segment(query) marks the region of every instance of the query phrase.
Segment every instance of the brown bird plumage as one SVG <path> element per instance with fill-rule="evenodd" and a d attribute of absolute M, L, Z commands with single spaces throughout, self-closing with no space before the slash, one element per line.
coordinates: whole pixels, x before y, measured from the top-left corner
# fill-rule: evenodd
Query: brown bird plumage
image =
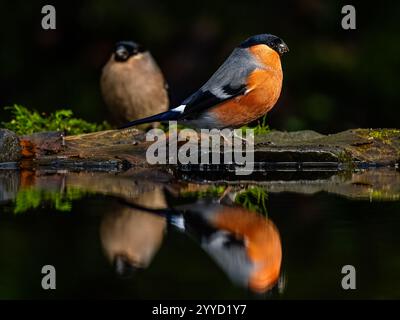
<path fill-rule="evenodd" d="M 168 109 L 169 103 L 165 80 L 160 69 L 149 51 L 143 50 L 141 46 L 132 42 L 118 42 L 114 51 L 102 71 L 101 80 L 101 90 L 104 100 L 113 116 L 115 122 L 119 125 L 129 120 L 142 118 L 157 113 L 163 112 Z"/>

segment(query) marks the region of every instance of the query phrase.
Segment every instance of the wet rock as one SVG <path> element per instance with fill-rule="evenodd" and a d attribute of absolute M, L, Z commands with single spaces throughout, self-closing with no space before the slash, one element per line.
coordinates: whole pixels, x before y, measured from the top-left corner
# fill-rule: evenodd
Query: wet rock
<path fill-rule="evenodd" d="M 292 132 L 273 131 L 264 135 L 255 136 L 254 161 L 256 171 L 275 170 L 281 169 L 300 170 L 313 168 L 322 170 L 333 169 L 340 170 L 344 168 L 386 166 L 393 166 L 400 162 L 400 129 L 355 129 L 329 135 L 324 135 L 311 130 Z M 145 140 L 145 134 L 141 131 L 134 128 L 126 130 L 111 130 L 74 136 L 69 136 L 61 139 L 55 135 L 53 142 L 47 138 L 40 140 L 30 137 L 26 138 L 34 147 L 31 156 L 34 160 L 33 165 L 62 169 L 98 171 L 124 171 L 131 167 L 155 167 L 146 161 L 146 151 L 153 142 Z M 194 173 L 206 171 L 228 173 L 235 170 L 235 164 L 225 164 L 213 166 L 171 164 L 170 166 L 160 165 L 164 167 L 178 168 L 186 172 Z M 224 148 L 218 151 L 220 159 L 224 160 Z"/>
<path fill-rule="evenodd" d="M 14 162 L 20 160 L 21 156 L 21 149 L 18 137 L 15 133 L 9 130 L 5 129 L 0 129 L 0 162 Z"/>
<path fill-rule="evenodd" d="M 400 158 L 400 130 L 394 129 L 355 129 L 329 135 L 322 135 L 313 131 L 283 132 L 274 132 L 261 136 L 256 137 L 255 141 L 256 159 L 258 162 L 270 160 L 268 161 L 301 162 L 334 162 L 348 164 L 353 164 L 356 162 L 364 162 L 373 165 L 393 165 L 399 162 Z"/>
<path fill-rule="evenodd" d="M 268 134 L 256 136 L 255 141 L 256 145 L 260 146 L 265 144 L 266 145 L 274 144 L 279 145 L 292 145 L 300 143 L 306 141 L 312 141 L 312 140 L 324 137 L 324 135 L 311 130 L 304 130 L 302 131 L 289 132 L 277 131 L 272 131 Z"/>
<path fill-rule="evenodd" d="M 30 158 L 42 155 L 54 154 L 60 152 L 63 146 L 63 141 L 64 137 L 62 132 L 53 131 L 55 132 L 44 132 L 36 133 L 29 135 L 21 137 L 22 155 L 26 158 Z"/>

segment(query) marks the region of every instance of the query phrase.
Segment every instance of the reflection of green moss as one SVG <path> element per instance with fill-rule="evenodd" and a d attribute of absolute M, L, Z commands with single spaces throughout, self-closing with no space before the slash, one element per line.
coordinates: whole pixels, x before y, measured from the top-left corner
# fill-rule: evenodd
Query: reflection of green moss
<path fill-rule="evenodd" d="M 346 169 L 350 170 L 354 168 L 355 168 L 355 164 L 354 164 L 352 156 L 348 152 L 342 151 L 344 152 L 340 152 L 337 157 L 339 162 L 342 164 L 343 164 L 347 165 Z"/>
<path fill-rule="evenodd" d="M 249 210 L 259 212 L 263 214 L 267 215 L 267 209 L 266 204 L 268 197 L 268 193 L 264 188 L 255 186 L 254 187 L 250 187 L 244 191 L 238 194 L 235 199 L 235 203 L 240 205 Z"/>
<path fill-rule="evenodd" d="M 27 134 L 31 134 L 36 132 L 53 131 L 62 131 L 72 135 L 92 132 L 110 129 L 110 126 L 105 122 L 98 124 L 90 123 L 82 119 L 72 118 L 73 114 L 71 110 L 58 110 L 48 115 L 40 114 L 36 111 L 31 111 L 24 107 L 19 105 L 15 105 L 11 107 L 4 107 L 12 112 L 14 118 L 9 122 L 3 122 L 2 125 L 6 128 L 20 135 Z"/>
<path fill-rule="evenodd" d="M 28 210 L 37 208 L 43 203 L 48 203 L 57 210 L 65 212 L 71 211 L 72 207 L 72 201 L 80 199 L 89 193 L 78 188 L 70 188 L 68 187 L 65 192 L 60 192 L 44 190 L 37 189 L 33 188 L 23 189 L 19 191 L 16 197 L 15 204 L 14 213 L 17 214 L 22 213 Z"/>
<path fill-rule="evenodd" d="M 400 194 L 396 194 L 396 193 L 384 190 L 376 190 L 372 189 L 369 191 L 369 195 L 371 202 L 372 200 L 385 201 L 389 200 L 396 201 L 400 200 Z"/>

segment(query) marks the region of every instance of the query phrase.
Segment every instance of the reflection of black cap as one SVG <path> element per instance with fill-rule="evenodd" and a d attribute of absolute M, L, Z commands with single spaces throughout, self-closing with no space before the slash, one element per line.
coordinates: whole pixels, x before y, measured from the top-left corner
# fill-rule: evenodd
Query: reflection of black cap
<path fill-rule="evenodd" d="M 131 278 L 136 272 L 139 268 L 133 265 L 125 256 L 121 255 L 117 255 L 114 259 L 113 266 L 114 264 L 114 269 L 116 273 L 119 277 L 126 278 Z"/>

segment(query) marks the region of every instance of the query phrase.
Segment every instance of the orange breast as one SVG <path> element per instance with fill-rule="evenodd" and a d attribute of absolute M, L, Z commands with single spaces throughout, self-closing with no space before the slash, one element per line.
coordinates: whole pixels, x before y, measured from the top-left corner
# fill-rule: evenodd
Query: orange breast
<path fill-rule="evenodd" d="M 274 51 L 263 45 L 250 48 L 254 56 L 259 60 L 260 64 L 266 67 L 257 69 L 251 73 L 247 80 L 247 85 L 248 91 L 246 94 L 220 104 L 211 110 L 214 116 L 226 127 L 239 127 L 263 116 L 275 105 L 280 95 L 283 77 L 279 55 Z"/>

